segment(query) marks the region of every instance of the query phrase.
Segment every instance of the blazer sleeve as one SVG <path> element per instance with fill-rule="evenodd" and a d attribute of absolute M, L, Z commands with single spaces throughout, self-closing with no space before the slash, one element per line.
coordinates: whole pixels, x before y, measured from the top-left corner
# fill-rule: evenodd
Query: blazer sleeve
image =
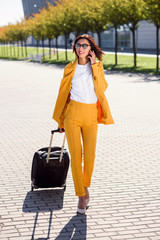
<path fill-rule="evenodd" d="M 93 76 L 93 80 L 96 81 L 100 89 L 104 92 L 105 92 L 106 88 L 107 90 L 108 84 L 105 78 L 104 70 L 103 65 L 101 62 L 97 62 L 97 63 L 91 65 L 92 69 Z"/>
<path fill-rule="evenodd" d="M 63 77 L 61 81 L 58 94 L 54 110 L 52 118 L 56 121 L 57 121 L 59 128 L 63 128 L 64 126 L 64 112 L 65 112 L 64 110 L 66 109 L 62 109 L 62 112 L 60 112 L 60 109 L 62 105 L 63 101 L 64 85 L 65 87 L 66 82 L 65 78 L 67 75 L 67 68 L 68 64 L 64 69 Z M 62 91 L 63 89 L 63 93 Z M 66 108 L 66 105 L 65 106 Z"/>
<path fill-rule="evenodd" d="M 61 80 L 61 82 L 59 88 L 58 95 L 56 101 L 56 103 L 54 109 L 52 118 L 56 121 L 57 121 L 60 128 L 63 124 L 62 125 L 63 121 L 61 118 L 57 117 L 57 113 L 59 110 L 60 105 L 59 107 L 60 103 L 61 105 L 61 99 L 60 95 L 61 95 L 60 93 L 64 83 L 64 78 L 66 74 L 66 68 L 64 68 L 63 77 Z"/>

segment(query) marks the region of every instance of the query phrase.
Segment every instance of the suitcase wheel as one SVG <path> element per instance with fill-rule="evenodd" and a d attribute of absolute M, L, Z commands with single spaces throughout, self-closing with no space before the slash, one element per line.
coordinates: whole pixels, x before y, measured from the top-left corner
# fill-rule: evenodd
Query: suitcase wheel
<path fill-rule="evenodd" d="M 31 183 L 31 191 L 34 191 L 34 187 Z"/>

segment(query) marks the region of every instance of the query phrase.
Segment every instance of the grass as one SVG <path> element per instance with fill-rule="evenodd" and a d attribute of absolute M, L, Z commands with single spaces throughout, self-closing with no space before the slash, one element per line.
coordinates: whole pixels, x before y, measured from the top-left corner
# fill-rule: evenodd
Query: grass
<path fill-rule="evenodd" d="M 135 69 L 133 66 L 133 56 L 119 55 L 118 56 L 118 65 L 115 66 L 115 58 L 114 54 L 106 54 L 103 58 L 103 64 L 105 69 L 110 70 L 124 71 L 128 72 L 147 73 L 154 74 L 159 74 L 160 72 L 158 73 L 156 71 L 156 57 L 144 57 L 138 56 L 137 59 L 137 66 Z M 68 59 L 66 62 L 65 57 L 65 52 L 60 52 L 59 55 L 59 59 L 58 61 L 56 55 L 52 55 L 52 57 L 53 58 L 49 59 L 49 56 L 46 56 L 44 61 L 42 62 L 53 64 L 66 64 L 71 61 L 75 59 L 75 55 L 71 52 L 68 52 Z"/>
<path fill-rule="evenodd" d="M 105 69 L 109 70 L 124 71 L 128 72 L 145 73 L 154 74 L 160 74 L 160 70 L 158 73 L 156 71 L 156 56 L 154 57 L 148 57 L 137 56 L 137 67 L 133 68 L 133 56 L 123 55 L 118 55 L 118 63 L 119 64 L 115 65 L 115 58 L 114 54 L 106 54 L 103 58 L 103 64 Z M 51 60 L 49 57 L 49 50 L 45 48 L 45 57 L 46 58 L 42 59 L 42 63 L 57 64 L 63 64 L 65 65 L 71 61 L 75 59 L 75 55 L 70 51 L 67 52 L 68 60 L 65 60 L 65 52 L 59 51 L 58 56 L 59 54 L 59 58 L 57 61 L 57 54 L 53 53 L 53 48 L 52 51 Z M 22 56 L 21 49 L 20 47 L 19 50 L 19 57 L 17 57 L 18 49 L 16 46 L 15 49 L 16 56 L 13 56 L 13 46 L 12 49 L 12 56 L 5 56 L 4 55 L 4 47 L 0 46 L 0 58 L 3 59 L 20 60 L 24 60 L 31 61 L 29 60 L 31 52 L 34 56 L 37 52 L 37 49 L 32 47 L 27 47 L 27 56 L 25 56 L 25 49 L 23 49 L 23 54 Z M 39 54 L 43 55 L 43 49 L 39 47 Z M 8 48 L 8 55 L 9 55 L 9 46 Z"/>
<path fill-rule="evenodd" d="M 4 59 L 17 60 L 21 60 L 25 59 L 30 58 L 30 55 L 31 53 L 35 55 L 36 53 L 37 55 L 37 48 L 31 47 L 27 47 L 27 54 L 26 56 L 25 49 L 23 46 L 23 51 L 22 52 L 21 47 L 19 47 L 19 51 L 18 50 L 18 47 L 13 47 L 13 45 L 10 49 L 10 47 L 5 47 L 5 48 L 1 46 L 0 47 L 0 59 Z M 42 55 L 43 53 L 43 49 L 41 48 L 39 48 L 38 53 Z M 45 54 L 48 53 L 48 49 L 44 49 Z M 19 55 L 18 57 L 18 51 L 19 52 Z"/>
<path fill-rule="evenodd" d="M 71 61 L 75 60 L 75 56 L 72 52 L 68 51 L 67 54 L 68 60 L 65 60 L 65 52 L 59 51 L 58 54 L 59 58 L 57 61 L 57 54 L 53 54 L 52 53 L 51 58 L 50 60 L 49 55 L 46 55 L 44 60 L 42 60 L 43 63 L 58 64 L 63 64 L 65 65 Z"/>
<path fill-rule="evenodd" d="M 134 68 L 133 63 L 134 59 L 133 56 L 119 55 L 118 56 L 118 63 L 119 64 L 115 65 L 115 56 L 111 54 L 108 54 L 104 56 L 103 60 L 104 68 L 110 70 L 114 70 L 131 72 L 146 73 L 154 74 L 159 74 L 160 72 L 158 73 L 156 71 L 156 57 L 147 57 L 137 56 L 137 67 Z"/>

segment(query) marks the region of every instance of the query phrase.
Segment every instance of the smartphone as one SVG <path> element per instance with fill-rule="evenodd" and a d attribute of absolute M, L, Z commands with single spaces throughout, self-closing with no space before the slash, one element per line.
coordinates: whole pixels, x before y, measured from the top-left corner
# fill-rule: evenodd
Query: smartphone
<path fill-rule="evenodd" d="M 87 55 L 91 57 L 91 54 Z M 92 48 L 91 51 L 94 51 Z M 90 62 L 90 58 L 88 58 L 89 60 Z"/>
<path fill-rule="evenodd" d="M 91 54 L 87 55 L 91 57 Z M 90 58 L 88 58 L 89 60 L 90 62 Z"/>

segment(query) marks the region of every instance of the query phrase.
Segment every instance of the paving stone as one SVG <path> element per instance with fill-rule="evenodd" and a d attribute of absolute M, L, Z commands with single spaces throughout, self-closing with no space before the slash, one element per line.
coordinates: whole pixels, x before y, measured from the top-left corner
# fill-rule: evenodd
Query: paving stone
<path fill-rule="evenodd" d="M 151 240 L 159 240 L 159 238 L 160 234 L 159 236 L 155 236 L 148 238 Z"/>
<path fill-rule="evenodd" d="M 148 233 L 144 233 L 134 234 L 134 235 L 136 238 L 141 237 L 153 237 L 157 235 L 156 232 L 146 232 Z"/>
<path fill-rule="evenodd" d="M 35 151 L 42 147 L 48 146 L 50 138 L 50 130 L 57 127 L 56 122 L 52 120 L 52 114 L 63 72 L 64 66 L 22 62 L 4 60 L 0 60 L 0 94 L 1 98 L 0 105 L 1 110 L 0 119 L 0 152 L 1 156 L 0 181 L 0 229 L 1 233 L 0 239 L 7 240 L 30 240 L 34 235 L 34 239 L 49 239 L 66 240 L 72 237 L 78 240 L 88 239 L 105 240 L 160 240 L 160 170 L 160 163 L 159 159 L 160 153 L 160 110 L 159 106 L 160 100 L 160 77 L 144 74 L 137 74 L 105 71 L 107 80 L 109 85 L 106 94 L 115 122 L 113 126 L 98 125 L 98 133 L 95 165 L 90 192 L 91 201 L 86 216 L 76 216 L 77 200 L 75 195 L 70 167 L 67 179 L 67 187 L 65 193 L 60 189 L 39 189 L 32 192 L 30 179 L 32 159 Z M 57 134 L 54 138 L 53 145 L 61 146 L 63 137 Z"/>
<path fill-rule="evenodd" d="M 132 237 L 132 235 L 119 235 L 115 236 L 111 236 L 111 239 L 116 240 L 120 240 L 131 239 Z"/>

